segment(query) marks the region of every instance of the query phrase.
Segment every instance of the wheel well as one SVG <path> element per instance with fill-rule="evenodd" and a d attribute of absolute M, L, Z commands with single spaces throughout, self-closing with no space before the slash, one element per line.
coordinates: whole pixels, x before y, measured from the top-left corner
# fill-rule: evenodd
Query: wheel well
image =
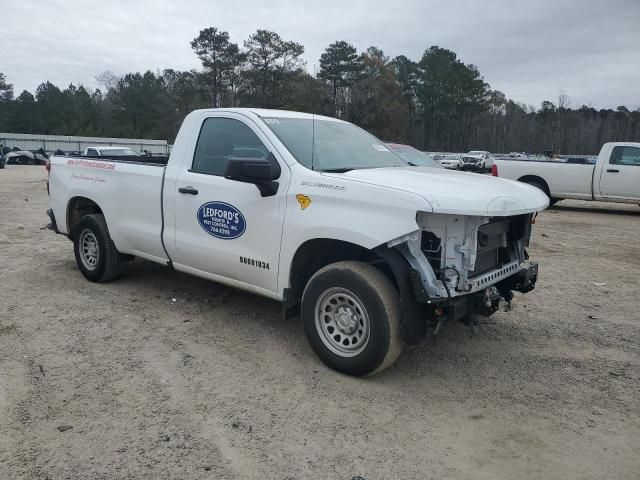
<path fill-rule="evenodd" d="M 287 302 L 292 306 L 299 302 L 306 285 L 315 272 L 327 265 L 340 261 L 349 260 L 355 260 L 370 263 L 379 269 L 395 283 L 396 283 L 392 273 L 386 262 L 372 251 L 359 245 L 348 242 L 332 239 L 314 239 L 306 242 L 299 247 L 292 261 L 290 272 L 290 297 Z"/>
<path fill-rule="evenodd" d="M 534 182 L 538 183 L 542 186 L 544 191 L 547 195 L 548 196 L 550 196 L 550 190 L 548 185 L 546 181 L 542 178 L 538 176 L 532 175 L 526 175 L 522 177 L 517 180 L 524 183 Z"/>
<path fill-rule="evenodd" d="M 67 212 L 67 223 L 69 235 L 73 235 L 73 230 L 82 217 L 92 214 L 101 214 L 103 213 L 99 206 L 93 201 L 85 197 L 74 197 L 69 202 Z"/>
<path fill-rule="evenodd" d="M 382 245 L 373 250 L 351 243 L 332 239 L 315 239 L 306 242 L 300 246 L 293 258 L 290 273 L 290 289 L 285 293 L 284 306 L 284 314 L 286 319 L 298 313 L 303 291 L 312 275 L 326 265 L 339 261 L 348 260 L 364 261 L 374 266 L 390 279 L 400 297 L 402 307 L 402 319 L 400 329 L 403 340 L 410 345 L 416 344 L 426 335 L 426 320 L 429 313 L 425 308 L 425 304 L 419 303 L 416 299 L 410 276 L 410 266 L 397 250 Z"/>

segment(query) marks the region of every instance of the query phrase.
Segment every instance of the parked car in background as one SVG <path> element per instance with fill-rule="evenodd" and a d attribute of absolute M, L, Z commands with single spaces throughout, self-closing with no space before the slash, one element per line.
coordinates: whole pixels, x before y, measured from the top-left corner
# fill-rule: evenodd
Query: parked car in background
<path fill-rule="evenodd" d="M 140 156 L 140 153 L 132 149 L 127 147 L 107 146 L 94 146 L 90 147 L 87 147 L 84 152 L 84 156 L 96 156 L 98 157 L 103 156 L 107 157 L 116 156 Z"/>
<path fill-rule="evenodd" d="M 467 154 L 462 155 L 463 164 L 461 169 L 467 171 L 481 171 L 481 166 L 482 160 L 476 156 L 472 156 Z"/>
<path fill-rule="evenodd" d="M 285 316 L 300 315 L 309 343 L 321 360 L 334 369 L 356 376 L 370 375 L 391 366 L 405 346 L 418 344 L 430 331 L 435 336 L 445 322 L 460 320 L 470 325 L 498 310 L 501 299 L 511 302 L 514 291 L 526 293 L 534 289 L 539 269 L 527 254 L 534 214 L 548 206 L 548 198 L 537 189 L 518 182 L 445 170 L 437 162 L 408 146 L 387 146 L 361 128 L 338 119 L 296 112 L 258 109 L 211 109 L 194 111 L 185 117 L 167 164 L 120 157 L 88 158 L 51 157 L 49 176 L 51 229 L 72 239 L 78 268 L 89 281 L 105 282 L 116 278 L 125 262 L 135 256 L 283 302 Z"/>
<path fill-rule="evenodd" d="M 430 155 L 420 151 L 409 145 L 393 143 L 386 143 L 385 145 L 392 151 L 400 156 L 410 164 L 414 166 L 420 166 L 441 168 L 441 165 Z"/>
<path fill-rule="evenodd" d="M 493 165 L 493 159 L 490 152 L 486 151 L 471 151 L 463 155 L 463 169 L 467 170 L 478 171 L 483 171 L 489 168 Z"/>
<path fill-rule="evenodd" d="M 461 155 L 457 154 L 450 155 L 445 155 L 441 157 L 438 161 L 443 167 L 450 169 L 456 169 L 454 170 L 462 169 L 464 163 Z"/>
<path fill-rule="evenodd" d="M 46 164 L 47 159 L 46 154 L 38 152 L 33 152 L 25 150 L 16 150 L 8 153 L 4 155 L 4 161 L 6 165 L 42 165 Z"/>
<path fill-rule="evenodd" d="M 549 196 L 552 204 L 562 199 L 594 200 L 610 202 L 631 203 L 640 203 L 640 143 L 620 142 L 611 142 L 603 145 L 595 164 L 584 161 L 579 162 L 563 161 L 543 161 L 497 160 L 492 170 L 492 175 L 527 183 L 540 189 Z"/>

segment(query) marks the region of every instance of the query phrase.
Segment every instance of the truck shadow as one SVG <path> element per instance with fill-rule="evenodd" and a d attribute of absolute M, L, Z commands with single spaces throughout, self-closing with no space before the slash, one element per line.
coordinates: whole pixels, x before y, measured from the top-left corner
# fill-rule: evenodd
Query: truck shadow
<path fill-rule="evenodd" d="M 587 205 L 584 206 L 566 205 L 559 204 L 549 207 L 548 210 L 556 212 L 568 212 L 591 213 L 613 215 L 618 215 L 636 217 L 640 217 L 640 207 L 632 204 L 627 205 L 633 208 L 616 208 L 608 205 L 608 206 L 600 208 Z M 610 204 L 613 205 L 623 205 L 621 204 Z"/>
<path fill-rule="evenodd" d="M 269 371 L 271 375 L 290 375 L 305 384 L 311 371 L 313 381 L 329 389 L 337 381 L 346 392 L 360 388 L 365 384 L 373 391 L 391 386 L 401 392 L 423 391 L 423 394 L 467 397 L 475 395 L 488 398 L 496 391 L 503 391 L 499 379 L 515 375 L 543 385 L 545 375 L 557 375 L 561 365 L 553 365 L 545 372 L 532 372 L 526 365 L 532 361 L 530 354 L 523 355 L 521 341 L 526 335 L 514 324 L 505 330 L 500 319 L 491 318 L 474 336 L 468 327 L 458 322 L 448 323 L 433 344 L 428 338 L 417 346 L 406 349 L 394 365 L 382 373 L 366 379 L 353 378 L 336 372 L 323 365 L 308 345 L 299 315 L 284 321 L 280 303 L 210 281 L 171 270 L 163 266 L 137 259 L 127 269 L 124 275 L 114 284 L 118 289 L 135 291 L 136 295 L 148 297 L 147 302 L 176 306 L 172 311 L 177 325 L 183 317 L 199 318 L 199 324 L 196 331 L 182 333 L 180 340 L 185 343 L 198 342 L 218 345 L 233 343 L 234 350 L 244 352 L 245 360 L 257 364 L 259 370 Z M 257 341 L 262 345 L 260 349 L 255 348 Z"/>
<path fill-rule="evenodd" d="M 147 294 L 152 297 L 165 299 L 177 302 L 199 303 L 203 306 L 236 306 L 246 308 L 253 304 L 258 308 L 265 308 L 271 311 L 280 312 L 280 304 L 276 301 L 189 274 L 175 271 L 168 267 L 141 259 L 136 259 L 126 266 L 122 276 L 116 281 L 131 287 L 143 294 Z"/>

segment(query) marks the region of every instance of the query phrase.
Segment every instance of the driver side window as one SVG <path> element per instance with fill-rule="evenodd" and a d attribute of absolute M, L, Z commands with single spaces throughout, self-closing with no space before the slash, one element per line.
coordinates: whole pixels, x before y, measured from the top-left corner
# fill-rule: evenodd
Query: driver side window
<path fill-rule="evenodd" d="M 246 125 L 238 120 L 226 118 L 208 118 L 203 122 L 196 146 L 191 171 L 210 175 L 223 176 L 228 158 L 252 158 L 267 159 L 268 150 L 253 131 Z"/>
<path fill-rule="evenodd" d="M 640 148 L 627 146 L 616 146 L 613 150 L 611 155 L 610 164 L 616 165 L 640 166 Z"/>

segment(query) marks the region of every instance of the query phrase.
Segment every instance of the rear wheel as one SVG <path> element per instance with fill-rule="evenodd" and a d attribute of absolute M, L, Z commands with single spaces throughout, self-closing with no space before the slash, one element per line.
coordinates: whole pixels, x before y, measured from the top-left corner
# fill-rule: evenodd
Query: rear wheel
<path fill-rule="evenodd" d="M 356 376 L 365 376 L 377 373 L 392 365 L 402 352 L 403 346 L 399 333 L 400 317 L 399 294 L 389 279 L 373 266 L 362 262 L 344 261 L 329 265 L 319 270 L 309 281 L 303 294 L 302 305 L 302 319 L 305 332 L 313 350 L 326 365 L 340 372 Z"/>
<path fill-rule="evenodd" d="M 549 197 L 549 201 L 550 205 L 555 205 L 561 199 L 550 197 L 547 189 L 545 185 L 540 181 L 533 179 L 529 179 L 527 180 L 523 180 L 523 184 L 524 183 L 528 184 L 537 188 L 543 192 Z"/>
<path fill-rule="evenodd" d="M 114 244 L 110 237 L 104 216 L 100 214 L 93 214 L 82 217 L 74 230 L 73 236 L 74 242 L 74 251 L 78 268 L 87 279 L 94 282 L 105 282 L 115 279 L 121 272 L 123 257 L 116 249 Z"/>
<path fill-rule="evenodd" d="M 544 186 L 542 183 L 542 182 L 535 180 L 526 180 L 522 182 L 525 183 L 535 187 L 539 189 L 548 195 Z"/>

